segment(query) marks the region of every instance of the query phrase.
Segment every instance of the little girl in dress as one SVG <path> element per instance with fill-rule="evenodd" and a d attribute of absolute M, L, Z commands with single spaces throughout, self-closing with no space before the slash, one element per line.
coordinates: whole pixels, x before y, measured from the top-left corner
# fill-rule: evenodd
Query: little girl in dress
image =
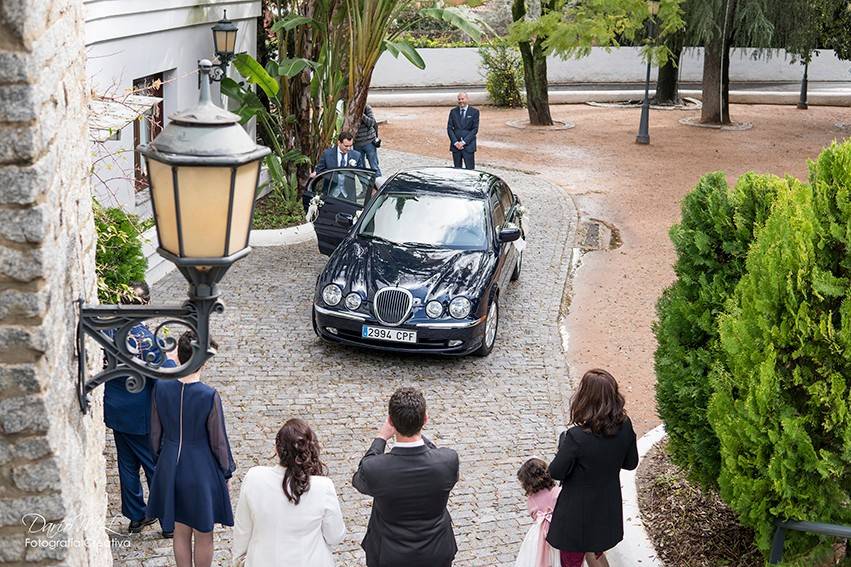
<path fill-rule="evenodd" d="M 537 458 L 531 458 L 522 465 L 517 474 L 518 479 L 527 497 L 528 510 L 534 521 L 522 544 L 514 567 L 560 567 L 560 561 L 559 552 L 551 547 L 546 540 L 552 513 L 561 488 L 557 486 L 547 470 L 547 463 Z"/>

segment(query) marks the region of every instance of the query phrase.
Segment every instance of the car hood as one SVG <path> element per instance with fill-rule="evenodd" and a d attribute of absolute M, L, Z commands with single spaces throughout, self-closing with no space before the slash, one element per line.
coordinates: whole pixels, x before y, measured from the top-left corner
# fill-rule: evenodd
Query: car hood
<path fill-rule="evenodd" d="M 474 251 L 401 246 L 374 240 L 353 238 L 345 240 L 330 259 L 324 273 L 323 283 L 334 282 L 347 285 L 350 290 L 364 292 L 371 300 L 376 290 L 389 286 L 403 287 L 423 301 L 461 294 L 477 295 L 488 280 L 488 272 L 492 269 L 493 255 L 488 251 L 474 250 Z"/>

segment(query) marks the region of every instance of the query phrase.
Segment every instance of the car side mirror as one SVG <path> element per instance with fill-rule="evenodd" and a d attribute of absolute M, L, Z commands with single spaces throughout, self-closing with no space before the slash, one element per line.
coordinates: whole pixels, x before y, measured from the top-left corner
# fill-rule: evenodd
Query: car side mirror
<path fill-rule="evenodd" d="M 521 231 L 519 227 L 511 225 L 506 225 L 499 231 L 498 238 L 499 242 L 510 242 L 518 240 L 521 236 Z"/>
<path fill-rule="evenodd" d="M 335 217 L 335 223 L 340 226 L 347 228 L 352 227 L 354 223 L 352 214 L 341 213 L 337 213 Z"/>

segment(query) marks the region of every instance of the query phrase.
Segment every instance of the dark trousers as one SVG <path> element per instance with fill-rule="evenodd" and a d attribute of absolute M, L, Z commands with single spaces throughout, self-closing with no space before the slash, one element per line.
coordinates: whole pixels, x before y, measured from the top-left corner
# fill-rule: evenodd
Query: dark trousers
<path fill-rule="evenodd" d="M 475 169 L 475 152 L 461 151 L 457 151 L 453 149 L 452 153 L 454 165 L 455 168 L 462 168 L 462 159 L 465 169 Z"/>
<path fill-rule="evenodd" d="M 363 153 L 369 162 L 370 168 L 376 171 L 376 176 L 381 176 L 381 172 L 379 164 L 378 152 L 377 149 L 373 143 L 369 143 L 362 146 L 354 146 L 355 150 Z"/>
<path fill-rule="evenodd" d="M 139 521 L 145 518 L 145 504 L 141 482 L 140 469 L 144 471 L 149 490 L 155 467 L 154 455 L 150 447 L 150 440 L 148 435 L 131 434 L 113 431 L 117 454 L 117 459 L 122 507 L 122 514 L 130 520 Z M 169 526 L 162 526 L 163 531 L 173 531 L 174 525 Z"/>

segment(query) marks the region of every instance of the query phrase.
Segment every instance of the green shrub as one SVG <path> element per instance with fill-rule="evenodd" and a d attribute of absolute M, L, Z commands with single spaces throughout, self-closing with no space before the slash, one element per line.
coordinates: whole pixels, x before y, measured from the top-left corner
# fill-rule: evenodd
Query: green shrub
<path fill-rule="evenodd" d="M 810 185 L 797 185 L 792 191 L 781 194 L 747 256 L 746 271 L 719 322 L 721 344 L 730 370 L 717 374 L 708 414 L 720 441 L 721 469 L 719 480 L 722 497 L 757 534 L 757 545 L 764 551 L 769 550 L 773 518 L 850 523 L 851 455 L 851 285 L 851 143 L 827 148 L 810 168 Z M 812 565 L 825 548 L 815 536 L 790 532 L 785 550 L 795 564 Z"/>
<path fill-rule="evenodd" d="M 481 44 L 467 37 L 466 39 L 458 39 L 455 37 L 442 35 L 434 37 L 423 35 L 400 34 L 400 38 L 410 43 L 412 47 L 419 49 L 422 48 L 450 48 L 473 47 L 477 47 Z"/>
<path fill-rule="evenodd" d="M 106 304 L 120 303 L 123 297 L 132 292 L 129 283 L 136 281 L 144 281 L 147 267 L 147 261 L 142 251 L 141 233 L 144 226 L 135 215 L 131 215 L 118 208 L 105 208 L 95 203 L 93 207 L 97 234 L 96 259 L 96 271 L 99 302 Z"/>
<path fill-rule="evenodd" d="M 503 42 L 494 42 L 488 45 L 484 45 L 479 48 L 479 52 L 483 66 L 486 71 L 486 88 L 494 105 L 502 107 L 518 107 L 523 106 L 523 98 L 521 94 L 521 88 L 523 84 L 523 68 L 519 52 L 515 47 Z"/>
<path fill-rule="evenodd" d="M 675 269 L 677 281 L 663 293 L 657 304 L 658 322 L 653 326 L 658 345 L 655 355 L 657 407 L 669 435 L 668 449 L 673 461 L 685 469 L 690 477 L 706 487 L 715 487 L 720 466 L 718 440 L 705 414 L 711 393 L 710 375 L 725 366 L 718 338 L 717 318 L 744 272 L 746 255 L 755 231 L 765 222 L 777 194 L 788 190 L 787 181 L 776 177 L 751 174 L 742 175 L 733 190 L 729 190 L 724 173 L 717 172 L 705 175 L 682 202 L 682 222 L 669 231 L 677 254 Z"/>

